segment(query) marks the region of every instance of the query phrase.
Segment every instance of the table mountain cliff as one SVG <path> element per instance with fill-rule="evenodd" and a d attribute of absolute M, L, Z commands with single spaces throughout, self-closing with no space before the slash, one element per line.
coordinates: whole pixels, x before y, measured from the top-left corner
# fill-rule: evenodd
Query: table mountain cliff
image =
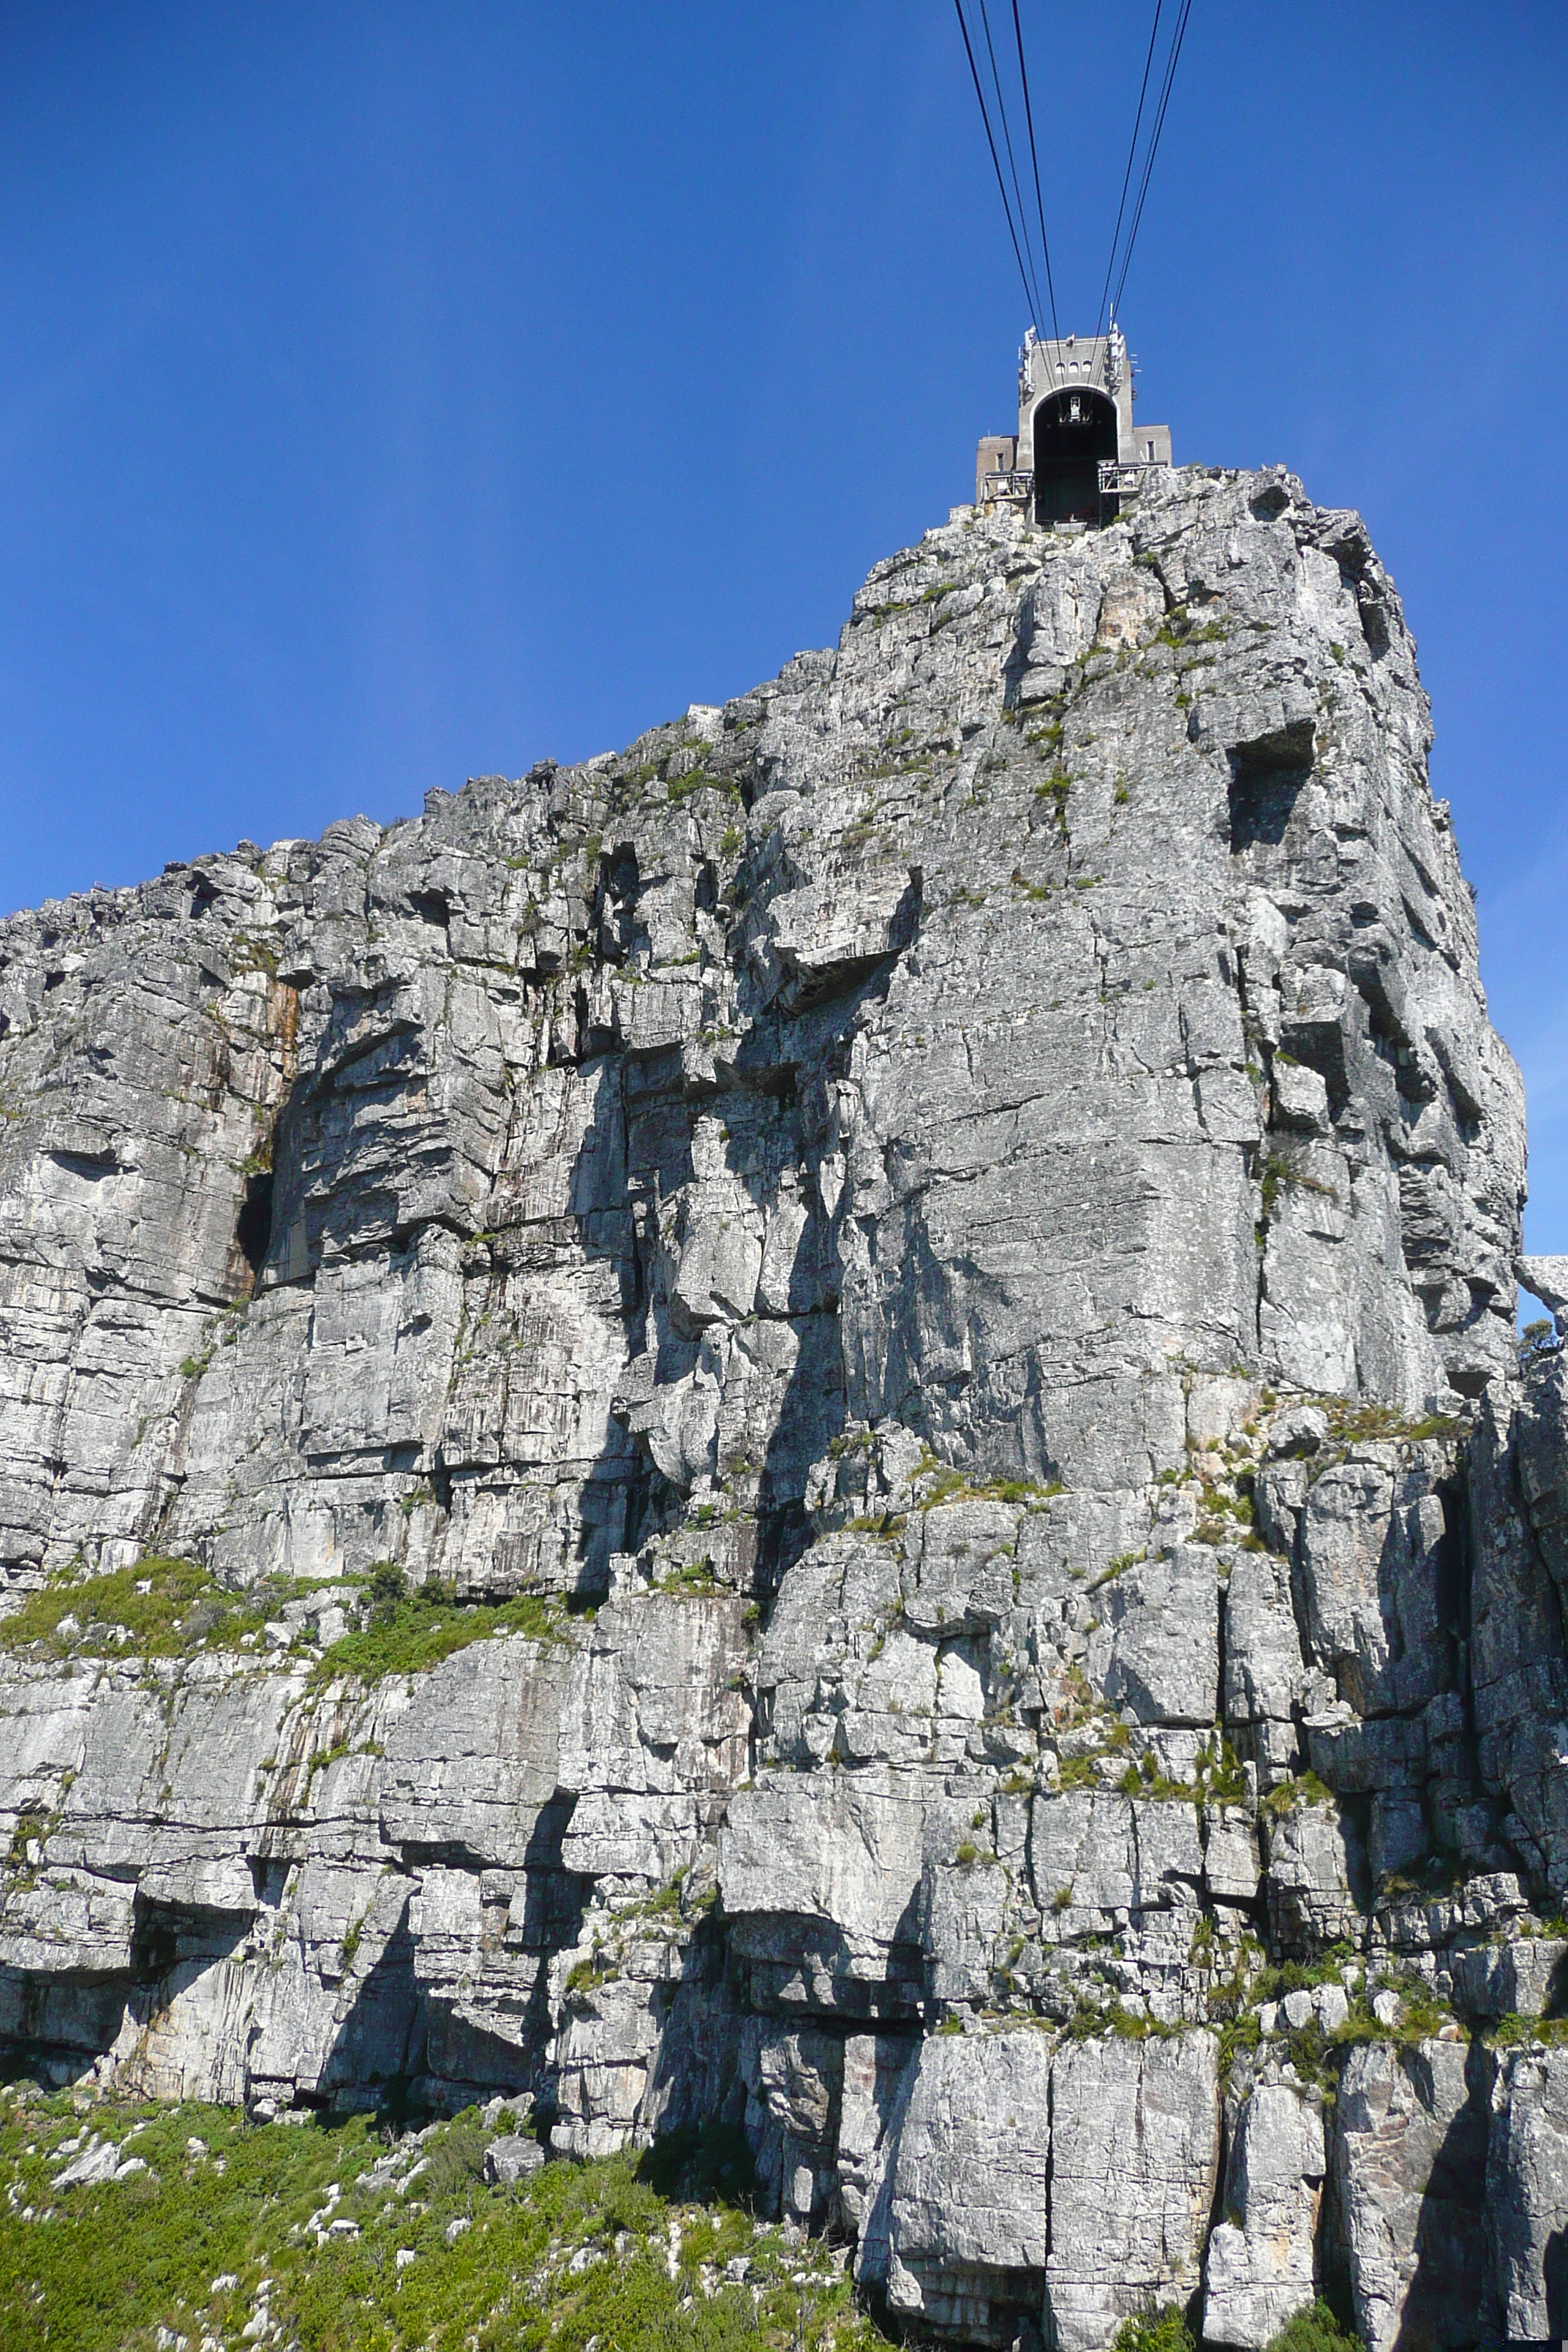
<path fill-rule="evenodd" d="M 838 641 L 721 709 L 697 707 L 621 753 L 429 796 L 421 819 L 211 856 L 0 925 L 1 2028 L 15 2067 L 53 2080 L 282 2110 L 527 2099 L 553 2151 L 586 2157 L 717 2120 L 743 2127 L 773 2210 L 845 2236 L 875 2308 L 955 2344 L 1100 2352 L 1130 2313 L 1190 2301 L 1210 2342 L 1259 2347 L 1321 2287 L 1382 2347 L 1562 2333 L 1568 2295 L 1568 2053 L 1552 2030 L 1568 1950 L 1568 1387 L 1550 1346 L 1520 1365 L 1513 1328 L 1526 1146 L 1520 1076 L 1486 1016 L 1470 891 L 1426 771 L 1429 718 L 1397 597 L 1355 514 L 1315 509 L 1290 475 L 1180 468 L 1101 530 L 1064 533 L 967 510 L 871 572 Z"/>

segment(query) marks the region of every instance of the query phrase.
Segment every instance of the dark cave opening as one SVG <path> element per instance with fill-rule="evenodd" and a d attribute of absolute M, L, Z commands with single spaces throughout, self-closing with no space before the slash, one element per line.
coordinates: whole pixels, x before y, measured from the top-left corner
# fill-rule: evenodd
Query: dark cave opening
<path fill-rule="evenodd" d="M 1238 856 L 1256 844 L 1277 847 L 1285 836 L 1298 796 L 1311 770 L 1314 744 L 1310 719 L 1286 726 L 1271 736 L 1232 748 L 1229 753 L 1228 810 L 1231 854 Z"/>
<path fill-rule="evenodd" d="M 268 1171 L 248 1175 L 237 1224 L 237 1243 L 254 1276 L 258 1276 L 267 1255 L 271 1234 L 274 1181 L 273 1171 Z"/>

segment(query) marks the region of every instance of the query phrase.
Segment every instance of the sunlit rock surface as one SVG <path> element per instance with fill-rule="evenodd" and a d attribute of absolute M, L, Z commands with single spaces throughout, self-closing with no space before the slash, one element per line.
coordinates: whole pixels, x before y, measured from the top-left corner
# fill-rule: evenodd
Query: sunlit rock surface
<path fill-rule="evenodd" d="M 1099 533 L 1048 532 L 966 511 L 872 573 L 838 642 L 721 709 L 696 708 L 620 754 L 430 795 L 422 819 L 212 856 L 0 926 L 0 1604 L 13 1615 L 84 1579 L 79 1614 L 4 1657 L 0 2022 L 16 2066 L 259 2110 L 514 2097 L 557 2154 L 588 2156 L 716 2120 L 743 2127 L 776 2210 L 853 2234 L 862 2289 L 913 2326 L 967 2344 L 1099 2352 L 1131 2312 L 1191 2299 L 1213 2342 L 1258 2347 L 1323 2288 L 1376 2345 L 1563 2332 L 1568 2124 L 1551 2027 L 1562 1941 L 1538 1934 L 1568 1898 L 1568 1397 L 1549 1344 L 1521 1370 L 1512 1330 L 1525 1141 L 1519 1075 L 1486 1017 L 1470 896 L 1426 770 L 1429 719 L 1396 596 L 1355 515 L 1313 509 L 1290 476 L 1183 468 Z M 92 1582 L 154 1558 L 195 1560 L 257 1612 L 234 1641 L 193 1611 L 160 1654 L 93 1629 Z M 424 1665 L 333 1647 L 395 1605 L 386 1563 L 484 1635 Z"/>

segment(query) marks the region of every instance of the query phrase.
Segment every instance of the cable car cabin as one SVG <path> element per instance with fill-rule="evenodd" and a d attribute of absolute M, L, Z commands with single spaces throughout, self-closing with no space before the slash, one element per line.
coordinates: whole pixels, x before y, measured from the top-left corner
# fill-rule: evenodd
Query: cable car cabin
<path fill-rule="evenodd" d="M 1038 524 L 1085 528 L 1113 520 L 1122 497 L 1134 489 L 1148 467 L 1171 464 L 1171 436 L 1166 426 L 1134 424 L 1132 366 L 1121 330 L 1113 324 L 1104 336 L 1042 342 L 1031 326 L 1020 353 L 1018 428 L 1016 436 L 990 436 L 981 441 L 977 454 L 976 505 L 984 509 L 1001 503 L 1019 508 Z"/>
<path fill-rule="evenodd" d="M 1032 423 L 1034 516 L 1038 522 L 1074 521 L 1098 523 L 1100 512 L 1099 467 L 1101 462 L 1116 460 L 1120 454 L 1117 413 L 1110 395 L 1092 387 L 1064 387 L 1047 394 L 1034 408 Z"/>

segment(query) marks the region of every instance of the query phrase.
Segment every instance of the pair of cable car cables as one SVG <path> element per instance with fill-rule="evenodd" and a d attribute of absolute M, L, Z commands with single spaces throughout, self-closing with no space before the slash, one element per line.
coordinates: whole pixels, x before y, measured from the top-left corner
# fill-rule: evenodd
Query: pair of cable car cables
<path fill-rule="evenodd" d="M 1129 270 L 1193 0 L 1179 0 L 1124 246 L 1121 243 L 1165 0 L 1156 0 L 1131 138 L 1096 325 L 1096 339 L 1117 313 Z M 1001 133 L 1014 190 L 1011 201 L 963 0 L 953 0 L 1026 299 L 1037 327 L 1045 318 L 1026 211 L 1018 173 L 985 0 L 976 0 Z M 1053 340 L 1060 341 L 1041 190 L 1037 146 L 1018 0 L 1012 0 L 1012 16 L 1036 204 L 1039 247 L 1044 267 Z"/>

